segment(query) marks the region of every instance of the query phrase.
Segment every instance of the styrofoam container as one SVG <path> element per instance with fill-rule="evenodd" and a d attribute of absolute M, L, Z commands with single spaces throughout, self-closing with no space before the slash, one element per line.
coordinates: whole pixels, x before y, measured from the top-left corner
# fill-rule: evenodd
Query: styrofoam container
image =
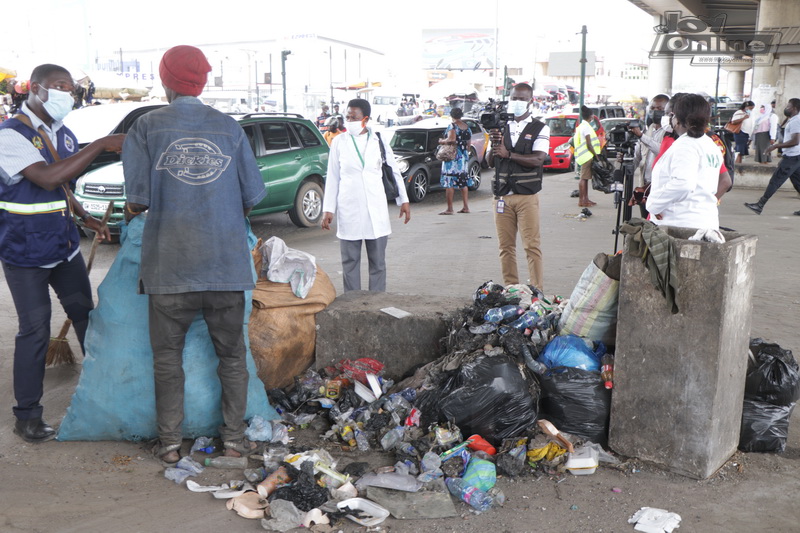
<path fill-rule="evenodd" d="M 358 518 L 349 514 L 345 516 L 351 520 L 365 527 L 373 527 L 383 522 L 390 514 L 388 510 L 377 504 L 369 500 L 362 498 L 351 498 L 338 503 L 337 506 L 341 511 L 346 507 L 355 510 L 360 510 L 372 516 L 370 518 Z"/>
<path fill-rule="evenodd" d="M 599 463 L 598 459 L 599 455 L 596 449 L 587 447 L 577 448 L 574 453 L 569 453 L 565 466 L 573 475 L 589 475 L 595 473 Z"/>

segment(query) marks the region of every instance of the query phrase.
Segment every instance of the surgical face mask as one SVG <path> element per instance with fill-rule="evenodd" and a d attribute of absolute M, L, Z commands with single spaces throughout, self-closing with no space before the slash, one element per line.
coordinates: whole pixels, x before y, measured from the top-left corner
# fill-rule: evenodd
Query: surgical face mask
<path fill-rule="evenodd" d="M 662 128 L 669 128 L 670 126 L 670 116 L 666 114 L 665 114 L 660 118 L 660 123 Z"/>
<path fill-rule="evenodd" d="M 71 93 L 50 88 L 51 89 L 46 89 L 48 93 L 48 99 L 46 102 L 42 102 L 45 110 L 54 120 L 59 121 L 63 120 L 72 109 L 75 102 Z M 37 93 L 37 98 L 41 99 Z"/>
<path fill-rule="evenodd" d="M 747 115 L 750 115 L 752 111 L 752 109 L 746 109 L 745 111 Z"/>
<path fill-rule="evenodd" d="M 523 116 L 527 111 L 529 102 L 522 100 L 510 100 L 507 105 L 507 110 L 509 113 L 513 113 L 515 117 Z"/>
<path fill-rule="evenodd" d="M 362 121 L 346 121 L 345 123 L 348 134 L 349 133 L 352 135 L 360 135 L 364 128 Z"/>

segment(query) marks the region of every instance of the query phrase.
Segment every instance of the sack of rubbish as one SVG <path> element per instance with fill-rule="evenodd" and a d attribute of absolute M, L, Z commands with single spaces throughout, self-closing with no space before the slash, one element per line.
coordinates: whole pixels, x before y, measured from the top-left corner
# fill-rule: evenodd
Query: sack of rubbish
<path fill-rule="evenodd" d="M 745 397 L 743 407 L 739 449 L 746 452 L 784 452 L 788 437 L 789 422 L 795 403 L 800 397 L 800 369 L 790 350 L 786 350 L 775 344 L 766 342 L 761 339 L 750 339 L 750 356 L 745 386 Z"/>
<path fill-rule="evenodd" d="M 599 253 L 584 271 L 573 291 L 568 303 L 561 316 L 558 327 L 560 335 L 572 334 L 602 342 L 610 346 L 615 346 L 621 255 L 615 256 Z"/>
<path fill-rule="evenodd" d="M 784 452 L 788 436 L 790 417 L 794 408 L 794 402 L 788 406 L 780 406 L 758 401 L 744 399 L 741 429 L 738 449 L 747 452 Z"/>
<path fill-rule="evenodd" d="M 562 431 L 607 446 L 608 434 L 611 400 L 611 390 L 606 389 L 600 373 L 567 367 L 553 368 L 539 377 L 541 388 L 540 417 L 549 420 Z"/>
<path fill-rule="evenodd" d="M 539 360 L 549 368 L 570 367 L 590 371 L 599 371 L 602 357 L 605 353 L 605 346 L 601 343 L 597 343 L 596 349 L 591 349 L 585 340 L 574 335 L 566 335 L 553 338 L 547 345 Z"/>
<path fill-rule="evenodd" d="M 538 391 L 535 380 L 530 372 L 521 372 L 516 360 L 506 354 L 492 357 L 483 356 L 462 365 L 453 379 L 452 390 L 441 398 L 435 406 L 439 410 L 439 421 L 451 421 L 462 430 L 463 434 L 479 434 L 496 443 L 510 437 L 518 436 L 535 423 L 537 416 Z"/>
<path fill-rule="evenodd" d="M 783 349 L 777 344 L 765 342 L 761 339 L 751 339 L 750 350 L 752 356 L 749 360 L 745 388 L 745 399 L 769 403 L 780 406 L 787 406 L 800 400 L 800 368 L 791 351 Z"/>
<path fill-rule="evenodd" d="M 91 314 L 85 342 L 86 352 L 79 381 L 59 430 L 58 440 L 146 440 L 157 436 L 153 359 L 148 326 L 148 297 L 137 292 L 145 215 L 140 215 L 123 227 L 120 249 L 105 278 L 98 288 L 98 304 Z M 185 385 L 184 417 L 182 431 L 184 438 L 217 435 L 222 421 L 221 406 L 221 386 L 217 372 L 219 362 L 205 321 L 199 313 L 187 332 L 183 354 Z M 244 324 L 248 373 L 246 420 L 258 415 L 267 420 L 276 420 L 281 418 L 268 402 L 263 383 L 258 379 L 248 340 L 247 324 Z M 250 291 L 245 291 L 245 321 L 250 315 Z M 248 244 L 253 247 L 257 238 L 249 231 Z"/>

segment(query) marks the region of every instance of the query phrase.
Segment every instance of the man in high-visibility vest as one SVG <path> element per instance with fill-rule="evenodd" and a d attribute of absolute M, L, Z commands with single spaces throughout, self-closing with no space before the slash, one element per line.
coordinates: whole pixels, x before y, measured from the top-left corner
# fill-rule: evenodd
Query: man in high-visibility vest
<path fill-rule="evenodd" d="M 592 177 L 592 162 L 597 156 L 600 150 L 600 143 L 595 131 L 589 122 L 592 117 L 592 112 L 587 106 L 582 106 L 581 111 L 582 122 L 576 130 L 574 139 L 576 163 L 580 166 L 579 199 L 579 206 L 584 207 L 590 207 L 597 204 L 589 200 L 588 195 L 589 183 Z"/>
<path fill-rule="evenodd" d="M 80 251 L 80 238 L 73 217 L 77 217 L 103 241 L 110 238 L 107 226 L 87 213 L 71 192 L 69 185 L 103 151 L 120 152 L 125 135 L 119 134 L 100 138 L 79 151 L 77 137 L 61 122 L 74 105 L 75 84 L 69 71 L 57 65 L 45 64 L 35 68 L 31 74 L 29 94 L 18 115 L 0 124 L 0 260 L 18 318 L 19 329 L 15 339 L 13 380 L 16 405 L 13 409 L 16 419 L 14 432 L 27 442 L 37 443 L 53 439 L 56 433 L 42 418 L 43 408 L 41 404 L 51 317 L 50 286 L 55 292 L 73 326 L 82 349 L 90 312 L 93 307 L 91 288 L 85 264 Z"/>

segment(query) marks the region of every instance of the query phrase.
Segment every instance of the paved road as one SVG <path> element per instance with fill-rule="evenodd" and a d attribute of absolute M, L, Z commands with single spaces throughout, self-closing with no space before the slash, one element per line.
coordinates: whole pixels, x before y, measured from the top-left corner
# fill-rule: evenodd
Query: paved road
<path fill-rule="evenodd" d="M 137 445 L 125 443 L 50 443 L 39 446 L 24 445 L 13 434 L 11 378 L 15 316 L 5 282 L 0 285 L 0 368 L 0 458 L 1 500 L 0 531 L 134 531 L 181 530 L 208 531 L 226 528 L 261 530 L 257 523 L 246 523 L 203 495 L 190 494 L 164 481 L 156 464 L 145 458 Z M 560 485 L 568 501 L 549 495 L 549 503 L 527 500 L 516 494 L 510 508 L 537 521 L 514 522 L 507 510 L 479 518 L 474 525 L 438 522 L 432 531 L 484 531 L 498 520 L 508 531 L 541 530 L 585 531 L 588 523 L 607 531 L 631 529 L 623 520 L 642 505 L 671 504 L 684 510 L 685 530 L 716 530 L 712 523 L 730 531 L 787 530 L 794 528 L 787 498 L 795 498 L 800 477 L 800 423 L 795 415 L 787 451 L 783 456 L 751 454 L 747 473 L 724 486 L 703 485 L 681 478 L 666 478 L 657 472 L 628 479 L 608 473 Z M 412 220 L 406 227 L 395 219 L 387 253 L 389 291 L 410 294 L 436 293 L 465 297 L 487 279 L 500 279 L 490 194 L 485 188 L 471 195 L 472 214 L 438 215 L 444 204 L 444 193 L 435 191 L 422 204 L 412 205 Z M 800 208 L 796 194 L 782 191 L 767 205 L 764 215 L 756 216 L 742 206 L 743 201 L 755 201 L 760 191 L 734 190 L 726 196 L 721 208 L 721 225 L 759 236 L 752 336 L 762 336 L 800 353 L 800 336 L 796 325 L 800 291 L 800 271 L 798 267 L 800 218 L 790 214 Z M 568 196 L 578 186 L 571 174 L 547 174 L 541 200 L 546 292 L 568 296 L 584 268 L 598 252 L 613 252 L 616 213 L 610 196 L 591 193 L 598 204 L 589 220 L 577 221 L 577 200 Z M 255 217 L 252 228 L 259 237 L 281 236 L 289 246 L 314 254 L 341 294 L 341 282 L 338 243 L 333 232 L 293 227 L 286 214 Z M 56 424 L 63 416 L 78 379 L 79 368 L 49 368 L 46 379 L 45 410 L 48 420 Z M 103 245 L 91 276 L 94 288 L 103 280 L 119 245 Z M 621 501 L 611 503 L 605 494 L 613 484 L 626 488 Z M 586 499 L 577 515 L 566 509 L 581 497 Z M 63 321 L 64 313 L 56 309 L 52 320 L 56 331 Z M 549 483 L 534 490 L 550 493 Z M 587 519 L 590 505 L 598 515 Z M 131 464 L 123 462 L 126 455 L 133 457 Z M 524 257 L 520 257 L 521 272 L 525 270 Z M 397 531 L 413 531 L 397 524 Z M 84 241 L 84 253 L 88 253 L 89 241 Z"/>

